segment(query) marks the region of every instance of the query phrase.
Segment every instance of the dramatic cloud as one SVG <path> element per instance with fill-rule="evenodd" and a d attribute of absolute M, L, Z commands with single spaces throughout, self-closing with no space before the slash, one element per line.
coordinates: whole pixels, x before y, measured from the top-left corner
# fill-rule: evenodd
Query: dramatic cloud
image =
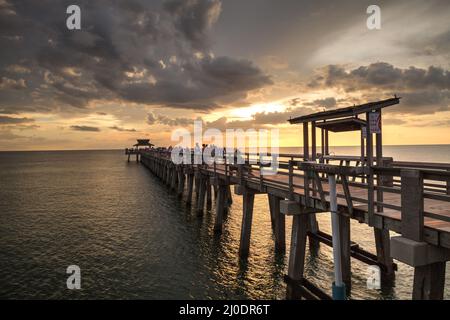
<path fill-rule="evenodd" d="M 0 140 L 4 136 L 21 142 L 21 147 L 40 149 L 84 148 L 128 145 L 134 132 L 150 134 L 162 144 L 167 143 L 170 130 L 176 127 L 191 127 L 194 119 L 203 119 L 204 126 L 221 128 L 254 128 L 275 126 L 290 133 L 296 130 L 286 122 L 291 117 L 388 98 L 395 94 L 402 97 L 401 104 L 385 109 L 384 124 L 408 126 L 428 124 L 434 128 L 396 136 L 388 143 L 415 143 L 422 139 L 447 143 L 445 135 L 432 129 L 444 130 L 450 109 L 450 38 L 448 0 L 409 0 L 381 1 L 382 17 L 382 30 L 370 31 L 366 27 L 368 1 L 290 0 L 277 1 L 273 0 L 141 0 L 114 1 L 108 0 L 59 0 L 0 0 Z M 66 26 L 66 7 L 75 3 L 81 7 L 81 30 L 68 30 Z M 3 138 L 0 149 L 16 149 L 18 144 Z M 71 137 L 67 144 L 53 138 L 61 133 Z M 85 139 L 91 131 L 97 139 Z"/>
<path fill-rule="evenodd" d="M 363 66 L 350 70 L 346 70 L 343 66 L 337 65 L 330 65 L 322 69 L 319 75 L 310 82 L 310 87 L 336 87 L 341 88 L 348 92 L 364 89 L 375 89 L 385 88 L 401 90 L 402 89 L 418 89 L 426 87 L 440 89 L 450 89 L 450 71 L 437 67 L 431 66 L 427 69 L 423 69 L 412 67 L 405 69 L 397 68 L 388 63 L 382 62 L 378 62 L 367 66 Z"/>
<path fill-rule="evenodd" d="M 221 2 L 218 0 L 200 1 L 172 0 L 165 3 L 164 7 L 175 19 L 175 28 L 181 33 L 191 42 L 194 48 L 201 50 L 206 46 L 205 41 L 209 38 L 207 33 L 219 17 L 221 10 Z"/>
<path fill-rule="evenodd" d="M 384 62 L 379 62 L 365 66 L 361 66 L 357 68 L 348 70 L 344 66 L 336 65 L 330 65 L 318 71 L 318 73 L 308 84 L 309 88 L 316 89 L 332 88 L 344 91 L 345 93 L 350 94 L 357 92 L 363 93 L 363 97 L 368 100 L 375 100 L 396 94 L 404 98 L 400 106 L 395 108 L 398 112 L 409 113 L 431 113 L 450 110 L 450 71 L 439 67 L 431 66 L 425 69 L 415 67 L 403 68 L 399 68 Z"/>
<path fill-rule="evenodd" d="M 171 107 L 197 109 L 212 109 L 218 106 L 238 101 L 245 98 L 248 91 L 258 88 L 271 83 L 270 79 L 266 76 L 262 75 L 259 69 L 254 66 L 251 62 L 244 60 L 236 60 L 225 57 L 214 58 L 208 57 L 184 64 L 180 73 L 178 69 L 167 71 L 175 73 L 173 78 L 157 82 L 153 85 L 143 82 L 132 83 L 125 86 L 120 86 L 116 88 L 120 95 L 125 99 L 140 103 L 162 104 Z"/>
<path fill-rule="evenodd" d="M 76 131 L 93 132 L 100 132 L 100 129 L 98 127 L 86 126 L 74 125 L 70 127 L 72 130 Z"/>
<path fill-rule="evenodd" d="M 269 77 L 250 61 L 223 56 L 216 57 L 210 50 L 209 32 L 221 13 L 221 2 L 217 0 L 191 0 L 151 1 L 135 0 L 114 2 L 103 0 L 93 1 L 81 0 L 77 2 L 82 12 L 82 30 L 69 32 L 65 24 L 67 1 L 46 0 L 27 2 L 16 0 L 1 1 L 0 16 L 0 109 L 10 113 L 32 109 L 36 111 L 84 109 L 94 100 L 119 100 L 159 106 L 205 110 L 245 100 L 249 92 L 272 83 Z"/>

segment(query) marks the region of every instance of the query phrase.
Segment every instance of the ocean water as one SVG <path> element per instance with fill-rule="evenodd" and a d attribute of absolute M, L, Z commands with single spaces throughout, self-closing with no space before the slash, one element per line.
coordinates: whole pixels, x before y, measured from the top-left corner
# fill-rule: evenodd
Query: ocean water
<path fill-rule="evenodd" d="M 283 276 L 287 272 L 288 254 L 275 254 L 271 230 L 267 195 L 256 195 L 249 259 L 245 262 L 238 259 L 239 239 L 242 214 L 242 201 L 236 195 L 220 236 L 213 233 L 214 209 L 199 216 L 144 167 L 133 161 L 127 164 L 125 155 L 120 151 L 0 152 L 0 299 L 9 299 L 266 299 L 285 299 Z M 400 263 L 395 282 L 383 285 L 381 290 L 366 289 L 366 265 L 352 258 L 353 277 L 351 299 L 410 299 L 412 287 L 412 268 Z M 322 244 L 317 254 L 313 256 L 307 254 L 305 275 L 317 285 L 330 293 L 333 274 L 332 250 Z M 387 147 L 384 155 L 391 155 L 400 160 L 450 162 L 450 146 L 404 147 Z M 369 250 L 374 251 L 373 233 L 370 228 L 352 221 L 352 240 Z M 70 265 L 78 265 L 81 269 L 81 290 L 68 290 L 66 268 Z M 329 214 L 318 214 L 320 229 L 330 232 Z M 337 154 L 357 154 L 358 148 L 331 148 Z M 445 298 L 450 299 L 450 271 L 448 265 Z M 286 235 L 289 249 L 291 222 L 288 217 Z M 300 152 L 300 150 L 280 150 L 284 152 Z"/>

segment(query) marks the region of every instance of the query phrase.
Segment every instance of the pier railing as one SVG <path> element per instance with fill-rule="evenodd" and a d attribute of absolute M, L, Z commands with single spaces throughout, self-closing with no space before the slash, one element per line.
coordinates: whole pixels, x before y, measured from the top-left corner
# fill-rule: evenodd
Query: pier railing
<path fill-rule="evenodd" d="M 238 156 L 245 158 L 244 165 L 254 169 L 259 170 L 272 161 L 275 156 L 278 163 L 278 174 L 285 175 L 289 175 L 289 165 L 290 161 L 298 162 L 304 160 L 303 155 L 288 153 L 281 153 L 274 155 L 269 152 L 263 155 L 256 153 L 243 153 Z M 383 164 L 380 166 L 374 158 L 374 166 L 379 168 L 383 167 L 408 168 L 422 170 L 435 170 L 439 173 L 443 173 L 442 177 L 446 177 L 445 172 L 450 172 L 450 164 L 442 163 L 428 163 L 401 161 L 395 161 L 390 157 L 382 157 Z M 317 161 L 320 163 L 335 164 L 341 166 L 347 166 L 359 167 L 365 166 L 366 161 L 357 156 L 334 156 L 330 155 L 324 156 L 317 154 Z M 211 165 L 202 160 L 201 166 L 212 167 L 216 170 L 219 164 L 225 172 L 233 174 L 234 170 L 230 170 L 230 166 L 237 167 L 236 154 L 232 153 L 223 153 L 222 157 L 214 156 L 214 161 Z M 450 196 L 450 179 L 445 178 L 438 180 L 425 179 L 424 183 L 424 187 L 426 191 L 446 194 Z M 385 174 L 384 184 L 393 187 L 400 187 L 401 183 L 400 176 Z M 355 175 L 350 177 L 348 182 L 353 186 L 367 186 L 364 175 L 358 177 Z M 160 157 L 167 158 L 171 157 L 171 151 L 157 151 L 151 150 L 146 152 L 157 153 Z M 293 170 L 292 174 L 295 177 L 303 178 L 305 173 L 301 170 Z M 194 151 L 191 154 L 191 163 L 194 163 Z M 381 174 L 380 169 L 375 173 L 375 181 L 377 174 Z M 325 175 L 321 174 L 321 179 L 326 179 Z M 259 173 L 258 175 L 253 177 L 260 177 Z M 234 158 L 234 161 L 229 160 Z M 264 177 L 259 178 L 264 180 Z"/>
<path fill-rule="evenodd" d="M 402 187 L 405 183 L 405 177 L 402 181 L 402 174 L 405 170 L 418 172 L 420 177 L 421 194 L 423 198 L 437 201 L 450 202 L 450 164 L 394 161 L 389 157 L 382 157 L 382 165 L 377 165 L 375 158 L 374 166 L 363 171 L 351 170 L 346 170 L 344 174 L 338 174 L 337 184 L 341 186 L 337 196 L 345 201 L 348 208 L 360 207 L 364 204 L 371 218 L 375 212 L 381 212 L 385 209 L 395 210 L 401 212 L 403 205 L 397 201 L 391 201 L 389 196 L 383 198 L 383 194 L 388 194 L 402 195 Z M 326 173 L 304 168 L 304 155 L 288 153 L 271 154 L 245 153 L 224 153 L 220 155 L 214 155 L 214 161 L 207 163 L 202 159 L 201 164 L 194 165 L 205 170 L 210 170 L 215 175 L 219 174 L 228 177 L 234 177 L 241 181 L 247 180 L 259 182 L 261 186 L 270 186 L 289 190 L 289 194 L 300 191 L 307 198 L 315 198 L 324 203 L 329 192 L 324 186 L 327 180 Z M 344 168 L 364 168 L 366 161 L 360 157 L 354 156 L 322 156 L 318 153 L 316 162 L 329 164 Z M 278 163 L 277 179 L 261 174 L 264 168 L 270 166 L 274 159 Z M 438 215 L 428 211 L 424 211 L 422 216 L 450 222 L 450 216 Z M 162 158 L 171 159 L 171 151 L 146 151 L 154 154 Z M 373 175 L 375 182 L 372 188 L 366 181 L 369 174 Z M 359 192 L 351 193 L 350 186 L 354 190 L 360 189 L 367 191 L 365 193 Z M 191 163 L 194 163 L 195 153 L 191 152 Z M 244 163 L 238 164 L 237 157 L 241 157 Z"/>

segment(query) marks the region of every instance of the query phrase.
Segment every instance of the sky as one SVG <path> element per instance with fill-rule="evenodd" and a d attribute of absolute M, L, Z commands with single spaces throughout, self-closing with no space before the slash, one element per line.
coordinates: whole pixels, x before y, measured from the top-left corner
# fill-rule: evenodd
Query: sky
<path fill-rule="evenodd" d="M 410 144 L 450 144 L 450 5 L 448 0 L 417 1 L 413 0 L 372 1 L 358 0 L 327 1 L 281 0 L 130 0 L 126 1 L 104 0 L 0 0 L 0 150 L 46 150 L 123 148 L 131 145 L 138 138 L 149 138 L 158 146 L 174 145 L 171 135 L 178 128 L 192 129 L 193 120 L 202 120 L 205 128 L 279 129 L 280 146 L 302 146 L 301 126 L 288 124 L 287 120 L 292 117 L 389 98 L 395 95 L 402 97 L 400 104 L 386 109 L 383 116 L 383 142 L 387 145 Z M 74 3 L 81 8 L 81 30 L 68 30 L 66 8 Z M 381 29 L 369 30 L 366 23 L 369 16 L 366 10 L 373 3 L 381 8 Z M 331 135 L 331 145 L 357 145 L 360 141 L 357 133 Z"/>

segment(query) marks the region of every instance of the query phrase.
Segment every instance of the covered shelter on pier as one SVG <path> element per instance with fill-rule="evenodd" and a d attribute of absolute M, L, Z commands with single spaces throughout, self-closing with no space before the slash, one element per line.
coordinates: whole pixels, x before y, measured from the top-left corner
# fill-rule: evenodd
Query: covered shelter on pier
<path fill-rule="evenodd" d="M 155 145 L 151 143 L 150 144 L 150 139 L 137 139 L 137 143 L 134 144 L 132 148 L 127 148 L 126 147 L 125 152 L 128 156 L 128 163 L 130 160 L 130 156 L 133 154 L 137 155 L 136 156 L 136 161 L 139 161 L 139 155 L 142 149 L 149 149 L 153 147 Z"/>
<path fill-rule="evenodd" d="M 314 161 L 317 159 L 317 143 L 316 130 L 320 128 L 321 136 L 321 152 L 319 155 L 320 160 L 326 160 L 330 157 L 329 144 L 329 132 L 340 133 L 340 132 L 361 131 L 360 147 L 361 145 L 361 164 L 373 165 L 373 134 L 376 133 L 376 152 L 375 159 L 381 162 L 382 158 L 382 109 L 399 103 L 400 98 L 396 97 L 390 99 L 342 108 L 324 111 L 294 118 L 288 120 L 290 124 L 303 124 L 303 133 L 304 159 Z M 311 156 L 309 152 L 309 124 L 311 124 Z"/>
<path fill-rule="evenodd" d="M 150 148 L 155 145 L 151 143 L 150 144 L 150 139 L 137 139 L 137 143 L 133 145 L 135 148 L 139 149 L 139 147 L 143 147 Z"/>
<path fill-rule="evenodd" d="M 394 98 L 358 105 L 319 112 L 307 115 L 289 119 L 290 124 L 303 124 L 303 155 L 304 161 L 318 161 L 324 163 L 329 163 L 329 161 L 340 161 L 340 165 L 349 165 L 351 160 L 355 160 L 356 165 L 372 167 L 375 163 L 379 166 L 385 165 L 382 146 L 382 109 L 394 105 L 399 104 L 401 98 L 394 96 Z M 351 131 L 360 131 L 360 157 L 353 157 L 346 155 L 341 156 L 337 155 L 330 156 L 329 148 L 330 144 L 329 133 L 333 133 L 350 132 Z M 374 193 L 374 185 L 373 176 L 370 172 L 362 182 L 364 182 L 367 178 L 368 198 L 372 199 L 371 193 Z M 368 206 L 369 225 L 373 225 L 373 203 L 369 203 Z M 321 135 L 321 153 L 317 154 L 317 129 L 320 129 Z M 383 197 L 382 191 L 378 188 L 377 193 L 377 201 L 382 201 Z M 309 126 L 311 123 L 311 155 L 310 150 Z M 373 134 L 375 134 L 375 142 L 376 150 L 374 159 L 374 141 Z M 377 180 L 377 185 L 381 185 L 382 181 Z"/>

